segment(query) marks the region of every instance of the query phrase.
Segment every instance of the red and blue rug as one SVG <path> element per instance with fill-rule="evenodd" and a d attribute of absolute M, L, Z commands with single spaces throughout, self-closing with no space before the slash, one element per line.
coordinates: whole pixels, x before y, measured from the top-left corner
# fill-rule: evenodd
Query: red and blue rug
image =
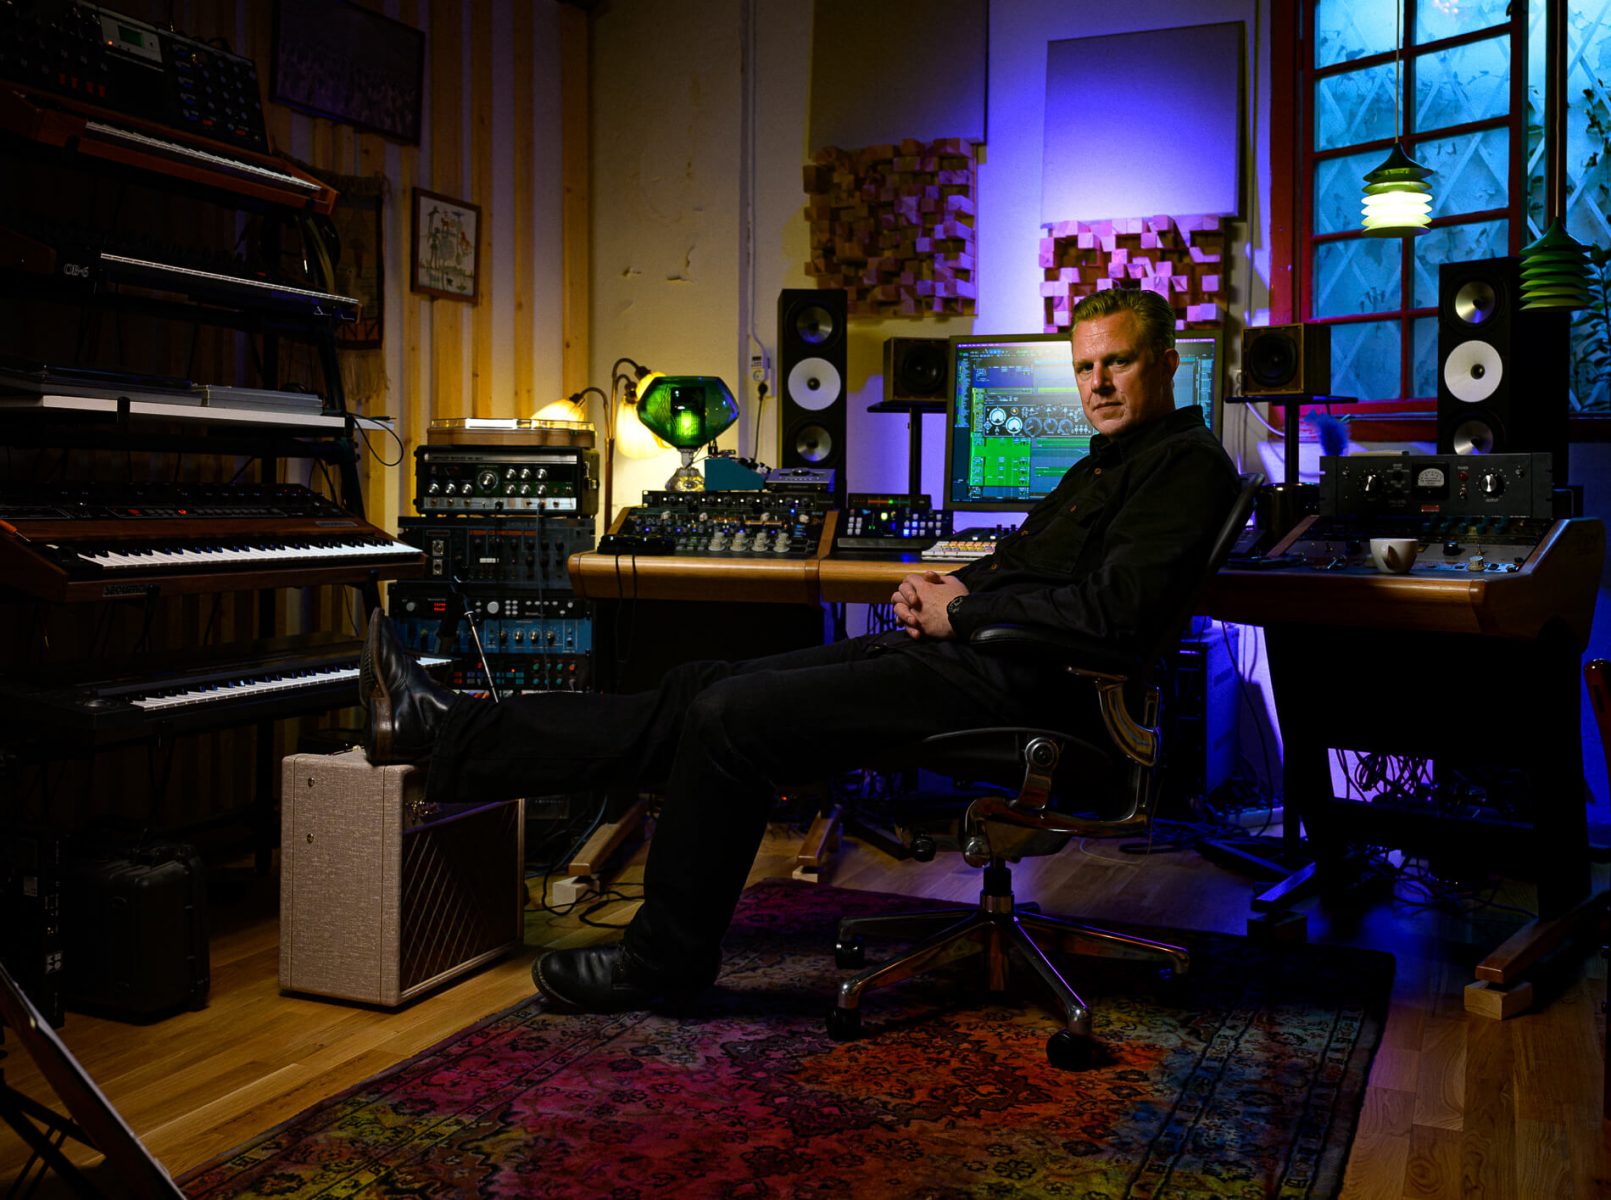
<path fill-rule="evenodd" d="M 595 1197 L 616 1200 L 685 1197 L 1157 1198 L 1335 1197 L 1389 997 L 1393 960 L 1378 952 L 1305 945 L 1274 949 L 1225 935 L 1167 933 L 1193 950 L 1193 974 L 1166 986 L 1137 964 L 1082 960 L 1073 977 L 1093 1008 L 1100 1049 L 1092 1068 L 1070 1073 L 1049 1066 L 1043 1046 L 1058 1019 L 1042 1005 L 965 994 L 958 984 L 972 974 L 916 980 L 864 997 L 864 1039 L 839 1045 L 826 1036 L 824 1020 L 839 972 L 831 950 L 838 916 L 931 906 L 919 900 L 780 882 L 746 892 L 730 937 L 721 983 L 696 1015 L 559 1016 L 531 1000 L 491 1017 L 381 1075 L 315 1107 L 180 1181 L 188 1197 Z"/>

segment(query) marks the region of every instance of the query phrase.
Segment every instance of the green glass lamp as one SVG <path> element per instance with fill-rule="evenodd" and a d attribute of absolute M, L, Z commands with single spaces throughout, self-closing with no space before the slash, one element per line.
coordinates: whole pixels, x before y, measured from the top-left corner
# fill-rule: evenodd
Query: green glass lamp
<path fill-rule="evenodd" d="M 698 491 L 704 488 L 703 476 L 691 466 L 698 448 L 711 442 L 737 420 L 740 412 L 731 391 L 720 378 L 708 376 L 658 376 L 638 398 L 637 415 L 643 426 L 680 451 L 682 464 L 666 484 L 667 491 Z"/>

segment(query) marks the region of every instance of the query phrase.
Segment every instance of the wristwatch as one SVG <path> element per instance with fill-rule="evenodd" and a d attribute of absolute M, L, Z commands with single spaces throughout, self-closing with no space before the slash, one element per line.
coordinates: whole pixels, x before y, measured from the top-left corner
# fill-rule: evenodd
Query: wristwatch
<path fill-rule="evenodd" d="M 949 622 L 954 625 L 960 612 L 960 607 L 967 598 L 965 594 L 953 597 L 948 603 L 946 607 L 946 614 Z"/>

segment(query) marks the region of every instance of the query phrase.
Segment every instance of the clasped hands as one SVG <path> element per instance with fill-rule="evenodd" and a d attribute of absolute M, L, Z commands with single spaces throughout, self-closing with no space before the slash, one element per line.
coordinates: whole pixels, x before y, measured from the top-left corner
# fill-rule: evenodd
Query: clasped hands
<path fill-rule="evenodd" d="M 895 616 L 910 637 L 943 640 L 954 637 L 947 610 L 948 603 L 956 597 L 968 594 L 968 588 L 954 576 L 925 571 L 906 575 L 890 598 Z"/>

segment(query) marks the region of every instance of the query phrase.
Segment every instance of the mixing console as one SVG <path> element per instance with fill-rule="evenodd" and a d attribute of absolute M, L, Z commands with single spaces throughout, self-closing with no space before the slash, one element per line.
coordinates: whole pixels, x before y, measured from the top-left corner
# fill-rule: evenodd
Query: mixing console
<path fill-rule="evenodd" d="M 832 499 L 829 495 L 781 494 L 765 491 L 748 490 L 719 492 L 644 492 L 642 506 L 627 510 L 616 535 L 623 543 L 651 545 L 679 556 L 804 559 L 815 556 Z M 608 552 L 610 543 L 600 545 L 601 552 Z"/>

